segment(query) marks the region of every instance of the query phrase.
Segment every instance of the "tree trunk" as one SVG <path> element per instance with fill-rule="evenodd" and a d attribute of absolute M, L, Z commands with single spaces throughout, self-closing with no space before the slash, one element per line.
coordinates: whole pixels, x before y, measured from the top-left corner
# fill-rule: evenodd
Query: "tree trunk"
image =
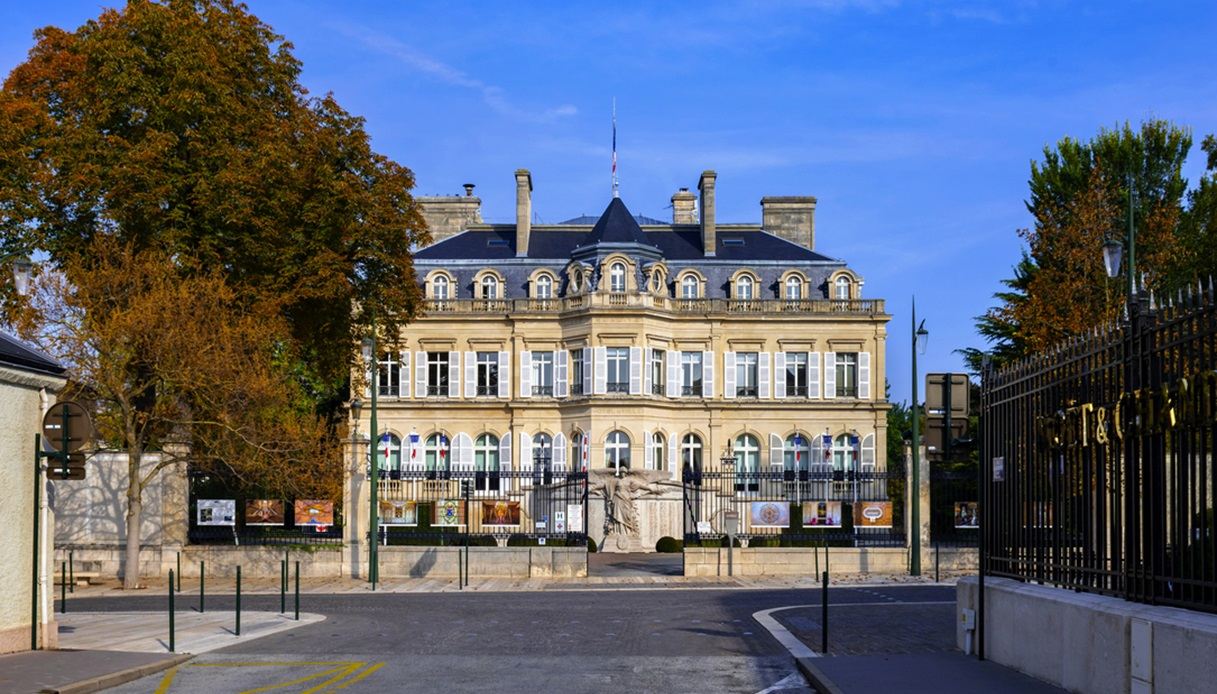
<path fill-rule="evenodd" d="M 141 473 L 142 451 L 139 447 L 128 450 L 128 475 L 125 560 L 123 576 L 123 589 L 128 590 L 138 588 L 140 576 L 140 531 L 142 515 L 142 492 Z"/>

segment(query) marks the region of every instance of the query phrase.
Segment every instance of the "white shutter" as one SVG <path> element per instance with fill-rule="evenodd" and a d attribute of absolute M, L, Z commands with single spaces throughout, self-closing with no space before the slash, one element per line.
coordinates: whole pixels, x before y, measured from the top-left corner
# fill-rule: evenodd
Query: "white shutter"
<path fill-rule="evenodd" d="M 423 469 L 424 454 L 422 437 L 418 436 L 416 432 L 411 432 L 411 434 L 407 435 L 404 441 L 403 457 L 406 462 L 406 469 L 418 471 Z M 417 435 L 418 441 L 413 440 Z"/>
<path fill-rule="evenodd" d="M 835 352 L 826 352 L 824 355 L 824 397 L 828 399 L 836 398 Z"/>
<path fill-rule="evenodd" d="M 511 492 L 511 477 L 509 473 L 512 469 L 512 463 L 511 456 L 512 452 L 511 439 L 511 434 L 509 430 L 500 438 L 499 447 L 499 468 L 501 473 L 508 473 L 500 476 L 500 491 L 505 492 Z"/>
<path fill-rule="evenodd" d="M 768 352 L 760 352 L 758 355 L 758 397 L 762 399 L 768 399 L 770 396 L 770 385 L 771 381 L 770 370 L 770 356 Z"/>
<path fill-rule="evenodd" d="M 820 356 L 818 352 L 812 352 L 808 354 L 808 398 L 817 399 L 821 397 L 820 390 Z"/>
<path fill-rule="evenodd" d="M 532 450 L 532 440 L 530 435 L 525 432 L 521 431 L 519 435 L 520 437 L 520 461 L 519 468 L 522 474 L 521 479 L 521 486 L 528 487 L 532 486 L 532 481 L 531 474 L 533 469 Z"/>
<path fill-rule="evenodd" d="M 568 443 L 564 434 L 560 432 L 554 436 L 552 444 L 553 446 L 553 455 L 552 457 L 554 469 L 560 471 L 566 471 L 568 448 Z"/>
<path fill-rule="evenodd" d="M 607 390 L 607 349 L 604 347 L 593 347 L 594 361 L 594 394 L 604 394 Z"/>
<path fill-rule="evenodd" d="M 666 396 L 672 398 L 679 397 L 681 392 L 681 380 L 680 352 L 671 349 L 667 354 L 667 373 Z"/>
<path fill-rule="evenodd" d="M 715 356 L 713 351 L 703 351 L 703 388 L 702 395 L 706 398 L 713 398 L 715 393 Z"/>
<path fill-rule="evenodd" d="M 415 398 L 424 398 L 427 394 L 427 352 L 418 350 L 415 354 Z"/>
<path fill-rule="evenodd" d="M 875 456 L 875 434 L 867 434 L 862 440 L 861 457 L 861 462 L 862 466 L 869 466 L 873 469 L 876 463 Z"/>
<path fill-rule="evenodd" d="M 642 387 L 642 392 L 648 396 L 653 392 L 652 383 L 652 366 L 656 350 L 652 348 L 644 348 L 643 356 L 644 356 L 643 362 L 642 377 L 643 382 Z"/>
<path fill-rule="evenodd" d="M 461 376 L 460 369 L 460 352 L 454 351 L 449 351 L 449 366 L 448 397 L 457 399 L 460 395 L 460 380 Z"/>
<path fill-rule="evenodd" d="M 678 435 L 674 432 L 669 431 L 668 434 L 668 454 L 669 468 L 671 472 L 670 478 L 674 480 L 681 478 L 682 462 L 678 460 Z"/>
<path fill-rule="evenodd" d="M 555 351 L 555 397 L 564 398 L 569 395 L 568 382 L 568 377 L 569 353 L 564 349 Z"/>
<path fill-rule="evenodd" d="M 769 437 L 769 443 L 770 447 L 769 456 L 769 461 L 772 468 L 782 468 L 784 464 L 784 442 L 781 436 L 771 433 Z"/>
<path fill-rule="evenodd" d="M 861 399 L 870 399 L 870 352 L 860 352 L 858 355 L 858 397 Z"/>
<path fill-rule="evenodd" d="M 643 430 L 644 468 L 648 470 L 652 470 L 655 469 L 654 451 L 652 446 L 651 433 L 649 430 Z"/>
<path fill-rule="evenodd" d="M 629 356 L 630 360 L 629 365 L 630 370 L 629 379 L 629 393 L 632 395 L 639 395 L 642 391 L 642 348 L 638 347 L 631 347 L 629 350 Z"/>
<path fill-rule="evenodd" d="M 732 351 L 727 351 L 724 356 L 724 373 L 723 396 L 726 399 L 734 399 L 736 396 L 736 353 Z"/>
<path fill-rule="evenodd" d="M 402 351 L 399 357 L 400 361 L 399 376 L 399 393 L 401 398 L 409 398 L 411 389 L 411 353 L 408 351 Z"/>
<path fill-rule="evenodd" d="M 527 350 L 523 350 L 520 354 L 520 362 L 519 379 L 520 383 L 519 394 L 520 398 L 527 398 L 531 396 L 532 384 L 532 364 L 531 351 Z"/>
<path fill-rule="evenodd" d="M 593 392 L 593 365 L 591 355 L 591 348 L 581 348 L 581 357 L 583 377 L 583 395 L 590 396 Z"/>
<path fill-rule="evenodd" d="M 777 352 L 773 354 L 774 370 L 774 390 L 773 397 L 776 399 L 784 399 L 787 397 L 786 386 L 786 375 L 785 352 Z"/>
<path fill-rule="evenodd" d="M 510 363 L 509 352 L 505 351 L 498 351 L 498 397 L 503 398 L 510 398 Z"/>
<path fill-rule="evenodd" d="M 473 464 L 473 442 L 471 437 L 467 434 L 462 432 L 457 434 L 453 442 L 453 449 L 451 453 L 451 457 L 454 464 L 454 468 L 458 470 L 472 470 Z"/>
<path fill-rule="evenodd" d="M 477 394 L 477 352 L 467 351 L 464 353 L 465 365 L 464 363 L 465 386 L 465 398 L 474 398 Z"/>

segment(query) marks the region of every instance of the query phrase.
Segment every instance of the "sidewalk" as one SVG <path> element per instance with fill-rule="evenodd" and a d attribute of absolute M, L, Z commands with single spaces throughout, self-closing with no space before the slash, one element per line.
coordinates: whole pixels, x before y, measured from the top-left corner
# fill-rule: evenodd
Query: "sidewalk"
<path fill-rule="evenodd" d="M 165 670 L 189 659 L 189 655 L 125 653 L 109 651 L 54 650 L 50 651 L 33 651 L 0 656 L 0 694 L 26 694 L 44 692 L 58 692 L 64 694 L 84 694 L 115 686 Z"/>
<path fill-rule="evenodd" d="M 898 691 L 904 694 L 974 694 L 981 691 L 987 694 L 1057 694 L 1066 691 L 991 662 L 954 652 L 810 658 L 796 658 L 798 667 L 816 691 L 822 694 L 847 694 Z"/>

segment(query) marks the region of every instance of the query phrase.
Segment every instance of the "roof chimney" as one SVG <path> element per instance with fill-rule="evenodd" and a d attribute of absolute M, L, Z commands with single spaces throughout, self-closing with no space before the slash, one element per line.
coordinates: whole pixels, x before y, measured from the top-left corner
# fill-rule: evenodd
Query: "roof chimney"
<path fill-rule="evenodd" d="M 712 170 L 707 170 L 702 172 L 699 182 L 701 217 L 700 221 L 704 255 L 709 257 L 716 256 L 715 194 L 715 187 L 716 173 Z"/>
<path fill-rule="evenodd" d="M 515 173 L 516 183 L 516 257 L 526 257 L 528 253 L 531 228 L 531 202 L 532 182 L 530 172 L 526 169 L 517 169 Z"/>
<path fill-rule="evenodd" d="M 672 224 L 697 224 L 698 222 L 696 215 L 696 196 L 685 187 L 683 187 L 671 197 L 672 209 Z"/>
<path fill-rule="evenodd" d="M 467 197 L 472 197 L 475 186 L 475 184 L 471 183 L 465 183 L 463 185 Z"/>
<path fill-rule="evenodd" d="M 766 231 L 810 250 L 814 250 L 814 216 L 817 200 L 814 196 L 768 196 L 761 199 L 762 213 L 762 228 Z"/>

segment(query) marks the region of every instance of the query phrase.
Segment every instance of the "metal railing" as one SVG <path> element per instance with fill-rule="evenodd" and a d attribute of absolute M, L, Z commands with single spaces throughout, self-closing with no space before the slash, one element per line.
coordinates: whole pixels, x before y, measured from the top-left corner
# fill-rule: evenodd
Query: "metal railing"
<path fill-rule="evenodd" d="M 678 313 L 745 314 L 773 314 L 792 313 L 818 315 L 829 314 L 879 315 L 885 312 L 883 299 L 858 299 L 842 300 L 820 299 L 796 300 L 760 299 L 743 300 L 710 298 L 685 299 L 659 296 L 643 293 L 599 293 L 548 299 L 521 298 L 517 299 L 429 299 L 426 303 L 426 314 L 475 313 L 558 313 L 592 307 L 619 308 L 643 308 Z"/>

